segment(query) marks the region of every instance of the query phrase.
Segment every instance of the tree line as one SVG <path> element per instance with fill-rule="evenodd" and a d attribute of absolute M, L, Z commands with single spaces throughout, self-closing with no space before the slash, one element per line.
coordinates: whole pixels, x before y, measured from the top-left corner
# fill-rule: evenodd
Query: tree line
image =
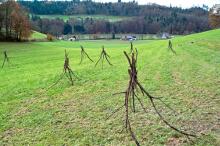
<path fill-rule="evenodd" d="M 28 14 L 19 4 L 12 0 L 8 0 L 0 4 L 0 40 L 13 40 L 20 41 L 24 39 L 27 39 L 31 34 L 31 25 L 28 16 Z"/>
<path fill-rule="evenodd" d="M 207 17 L 206 19 L 199 17 L 190 17 L 192 16 L 187 17 L 181 16 L 177 17 L 177 16 L 167 18 L 161 17 L 160 18 L 148 16 L 141 16 L 130 19 L 125 20 L 116 22 L 110 22 L 106 20 L 98 20 L 91 18 L 82 19 L 76 18 L 71 18 L 66 22 L 62 19 L 56 18 L 58 19 L 49 19 L 45 18 L 41 19 L 40 17 L 36 16 L 32 16 L 31 20 L 33 29 L 40 32 L 45 33 L 49 33 L 58 36 L 62 34 L 66 35 L 67 34 L 90 34 L 123 33 L 148 34 L 155 34 L 165 32 L 172 34 L 187 34 L 195 32 L 199 32 L 204 31 L 210 29 Z"/>
<path fill-rule="evenodd" d="M 167 32 L 171 34 L 186 34 L 208 30 L 210 29 L 209 22 L 217 18 L 209 14 L 208 11 L 201 8 L 196 8 L 185 9 L 174 7 L 167 7 L 154 4 L 148 5 L 139 5 L 135 2 L 123 3 L 119 1 L 118 3 L 97 3 L 90 1 L 82 1 L 77 0 L 69 1 L 48 1 L 50 2 L 42 1 L 20 1 L 16 2 L 13 0 L 9 0 L 0 4 L 0 40 L 15 40 L 19 41 L 23 39 L 27 39 L 31 33 L 31 29 L 44 33 L 51 34 L 55 36 L 70 34 L 94 34 L 109 33 L 113 34 L 118 33 L 152 34 Z M 116 22 L 110 22 L 103 19 L 98 20 L 90 17 L 86 18 L 71 18 L 67 21 L 58 18 L 56 19 L 39 18 L 38 14 L 63 14 L 67 15 L 78 14 L 100 14 L 122 16 L 132 16 L 124 20 Z M 212 26 L 219 26 L 211 22 Z M 27 12 L 30 12 L 30 16 Z"/>
<path fill-rule="evenodd" d="M 164 32 L 168 32 L 172 34 L 186 34 L 208 30 L 210 29 L 209 24 L 208 15 L 208 11 L 201 8 L 196 7 L 188 9 L 184 9 L 176 7 L 167 7 L 154 4 L 148 5 L 139 5 L 135 2 L 131 2 L 125 3 L 119 1 L 118 3 L 96 3 L 89 0 L 85 1 L 74 0 L 72 1 L 52 1 L 48 2 L 42 1 L 19 1 L 20 4 L 27 8 L 32 15 L 32 22 L 34 29 L 35 29 L 44 33 L 50 33 L 54 35 L 66 34 L 81 33 L 87 34 L 96 33 L 132 33 L 143 34 L 147 33 L 154 34 Z M 42 14 L 55 14 L 64 15 L 85 14 L 89 15 L 100 14 L 104 15 L 125 16 L 129 16 L 133 18 L 116 22 L 111 22 L 104 20 L 98 20 L 90 18 L 82 19 L 76 18 L 72 18 L 66 22 L 60 19 L 56 19 L 52 20 L 48 19 L 42 19 L 36 16 Z"/>
<path fill-rule="evenodd" d="M 161 6 L 156 4 L 142 5 L 138 5 L 138 3 L 134 1 L 132 2 L 123 2 L 119 1 L 118 3 L 111 3 L 113 2 L 105 3 L 100 3 L 94 2 L 91 0 L 82 1 L 78 0 L 66 1 L 36 1 L 38 0 L 31 1 L 27 1 L 19 0 L 18 2 L 23 6 L 29 9 L 30 13 L 42 15 L 50 15 L 58 14 L 62 15 L 83 14 L 93 15 L 100 14 L 104 15 L 125 16 L 145 16 L 153 13 L 156 12 L 165 13 L 162 15 L 167 15 L 167 13 L 175 12 L 180 14 L 184 14 L 200 16 L 207 16 L 208 12 L 202 8 L 196 7 L 188 9 L 184 9 L 170 6 L 171 7 Z"/>

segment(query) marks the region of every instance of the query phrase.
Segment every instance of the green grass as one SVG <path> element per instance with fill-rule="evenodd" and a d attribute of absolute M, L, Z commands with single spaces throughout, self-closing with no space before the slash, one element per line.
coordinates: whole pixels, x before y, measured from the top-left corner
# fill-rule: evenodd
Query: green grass
<path fill-rule="evenodd" d="M 117 16 L 101 15 L 37 15 L 42 18 L 54 19 L 59 18 L 64 20 L 65 21 L 69 20 L 71 18 L 84 19 L 88 18 L 92 18 L 96 20 L 106 20 L 112 22 L 123 21 L 121 20 L 131 19 L 131 17 L 121 16 Z"/>
<path fill-rule="evenodd" d="M 39 32 L 33 31 L 33 32 L 30 38 L 28 39 L 31 40 L 39 40 L 46 39 L 47 38 L 46 34 L 43 34 Z"/>
<path fill-rule="evenodd" d="M 128 42 L 122 41 L 90 41 L 68 42 L 61 41 L 49 42 L 0 43 L 0 53 L 6 48 L 10 59 L 10 63 L 0 70 L 0 145 L 103 145 L 135 145 L 125 130 L 121 132 L 123 128 L 124 112 L 120 112 L 110 119 L 106 120 L 107 116 L 111 114 L 116 108 L 123 104 L 124 100 L 122 95 L 111 96 L 114 93 L 124 91 L 128 84 L 128 64 L 123 53 L 124 50 L 130 51 Z M 159 119 L 153 110 L 148 100 L 140 95 L 149 113 L 145 114 L 137 103 L 138 111 L 130 117 L 133 128 L 141 145 L 169 145 L 174 144 L 204 146 L 220 145 L 220 132 L 219 128 L 220 104 L 220 45 L 219 41 L 220 29 L 183 37 L 179 37 L 172 40 L 174 48 L 178 54 L 175 56 L 167 49 L 168 41 L 164 40 L 144 41 L 136 41 L 133 45 L 139 49 L 138 64 L 138 76 L 139 80 L 150 93 L 155 96 L 164 96 L 163 100 L 179 112 L 176 116 L 162 105 L 158 103 L 161 111 L 171 123 L 181 128 L 196 132 L 199 136 L 193 143 L 189 141 L 183 136 L 170 129 L 164 124 Z M 75 80 L 73 87 L 65 78 L 58 84 L 49 90 L 46 89 L 53 84 L 59 77 L 62 72 L 63 66 L 64 52 L 65 48 L 69 52 L 70 62 L 72 68 L 81 80 Z M 94 68 L 94 64 L 87 59 L 80 66 L 80 45 L 83 45 L 91 58 L 97 61 L 99 57 L 102 45 L 105 45 L 107 51 L 111 57 L 111 61 L 114 66 L 104 65 L 104 70 L 100 65 Z M 0 60 L 4 60 L 2 54 Z"/>

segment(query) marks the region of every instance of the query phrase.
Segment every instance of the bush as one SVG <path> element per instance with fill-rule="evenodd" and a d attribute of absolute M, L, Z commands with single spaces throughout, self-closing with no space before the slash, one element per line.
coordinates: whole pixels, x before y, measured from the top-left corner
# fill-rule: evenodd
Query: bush
<path fill-rule="evenodd" d="M 54 38 L 51 34 L 47 34 L 47 40 L 49 41 L 53 41 L 54 39 Z"/>

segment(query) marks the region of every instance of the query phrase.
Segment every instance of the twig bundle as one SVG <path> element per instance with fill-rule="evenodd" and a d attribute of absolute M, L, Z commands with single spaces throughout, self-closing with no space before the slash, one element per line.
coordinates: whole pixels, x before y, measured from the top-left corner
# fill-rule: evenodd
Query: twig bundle
<path fill-rule="evenodd" d="M 85 55 L 91 62 L 94 62 L 89 56 L 87 53 L 87 51 L 86 53 L 83 46 L 81 46 L 81 59 L 79 64 L 81 64 L 83 61 Z"/>
<path fill-rule="evenodd" d="M 63 68 L 63 72 L 60 76 L 60 77 L 53 85 L 49 87 L 49 89 L 56 85 L 65 75 L 71 83 L 72 86 L 74 81 L 73 78 L 74 77 L 76 77 L 78 80 L 78 78 L 74 73 L 71 68 L 69 64 L 69 59 L 68 54 L 65 49 L 65 55 Z"/>
<path fill-rule="evenodd" d="M 95 67 L 97 66 L 100 61 L 102 61 L 102 69 L 103 67 L 103 63 L 105 59 L 107 61 L 109 65 L 113 66 L 109 60 L 110 57 L 105 50 L 104 45 L 102 48 L 102 52 L 101 52 L 99 60 L 96 62 Z"/>
<path fill-rule="evenodd" d="M 130 42 L 130 53 L 129 54 L 133 53 L 134 51 L 133 44 L 134 43 Z"/>
<path fill-rule="evenodd" d="M 145 109 L 144 105 L 141 100 L 137 95 L 137 91 L 140 90 L 143 96 L 147 97 L 150 101 L 152 105 L 152 106 L 161 120 L 168 126 L 172 129 L 188 137 L 196 137 L 196 135 L 190 134 L 183 131 L 173 126 L 166 120 L 165 119 L 159 111 L 155 103 L 155 100 L 158 100 L 168 108 L 172 110 L 174 110 L 166 104 L 161 98 L 162 97 L 155 97 L 149 94 L 139 82 L 138 80 L 137 73 L 136 65 L 137 61 L 137 49 L 135 54 L 133 51 L 131 58 L 125 51 L 124 54 L 128 61 L 130 67 L 128 70 L 129 76 L 130 78 L 128 86 L 125 92 L 115 93 L 118 94 L 124 94 L 125 100 L 124 104 L 113 112 L 107 119 L 108 119 L 116 113 L 124 108 L 125 110 L 125 126 L 126 130 L 128 130 L 133 140 L 134 142 L 135 140 L 136 145 L 139 146 L 140 144 L 137 139 L 133 131 L 132 130 L 129 117 L 129 105 L 131 105 L 131 111 L 135 112 L 135 98 L 139 102 L 144 112 L 147 113 L 146 109 Z M 129 102 L 129 101 L 133 103 L 132 104 L 130 103 Z"/>
<path fill-rule="evenodd" d="M 6 51 L 4 51 L 3 54 L 4 54 L 4 58 L 3 62 L 2 67 L 3 68 L 5 64 L 5 62 L 9 63 L 9 58 Z"/>

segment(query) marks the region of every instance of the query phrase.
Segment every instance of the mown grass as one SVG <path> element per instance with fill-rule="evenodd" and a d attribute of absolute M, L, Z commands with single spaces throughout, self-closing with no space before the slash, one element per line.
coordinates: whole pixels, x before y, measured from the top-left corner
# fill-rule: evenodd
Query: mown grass
<path fill-rule="evenodd" d="M 112 96 L 113 93 L 124 91 L 128 83 L 128 73 L 127 75 L 128 64 L 123 54 L 124 49 L 129 51 L 129 43 L 124 41 L 105 41 L 89 41 L 67 42 L 62 41 L 48 42 L 10 43 L 0 43 L 1 52 L 6 49 L 10 58 L 10 63 L 0 70 L 0 145 L 134 145 L 129 135 L 125 132 L 123 124 L 124 116 L 123 110 L 115 115 L 115 116 L 108 120 L 105 119 L 118 107 L 123 104 L 124 100 L 122 95 Z M 131 115 L 132 122 L 132 126 L 139 140 L 142 145 L 170 145 L 174 144 L 187 145 L 220 145 L 220 103 L 219 99 L 220 95 L 220 44 L 219 42 L 220 30 L 212 31 L 173 39 L 172 42 L 177 55 L 172 54 L 168 49 L 168 41 L 164 40 L 146 41 L 138 41 L 134 42 L 134 46 L 138 48 L 139 52 L 138 61 L 138 74 L 139 80 L 150 93 L 155 96 L 164 96 L 163 100 L 175 109 L 179 114 L 175 115 L 158 102 L 161 111 L 171 123 L 182 129 L 186 129 L 190 132 L 195 132 L 200 136 L 191 142 L 185 137 L 173 131 L 161 122 L 148 101 L 146 97 L 141 97 L 149 113 L 145 114 L 141 109 L 140 105 L 137 104 L 138 109 L 137 113 Z M 69 52 L 70 62 L 73 69 L 80 79 L 75 81 L 73 87 L 65 78 L 58 84 L 51 89 L 47 90 L 59 77 L 63 70 L 64 52 L 65 48 Z M 111 57 L 111 61 L 114 66 L 110 66 L 106 63 L 103 70 L 100 65 L 94 69 L 94 64 L 87 59 L 80 65 L 80 46 L 82 44 L 92 59 L 97 60 L 100 54 L 102 45 L 105 45 L 106 50 Z M 0 60 L 4 60 L 2 54 Z"/>
<path fill-rule="evenodd" d="M 111 22 L 115 22 L 124 20 L 129 19 L 131 19 L 131 17 L 122 16 L 118 16 L 102 15 L 37 15 L 42 18 L 53 19 L 59 18 L 64 20 L 65 22 L 69 20 L 71 18 L 82 19 L 91 18 L 97 20 L 105 20 Z"/>

